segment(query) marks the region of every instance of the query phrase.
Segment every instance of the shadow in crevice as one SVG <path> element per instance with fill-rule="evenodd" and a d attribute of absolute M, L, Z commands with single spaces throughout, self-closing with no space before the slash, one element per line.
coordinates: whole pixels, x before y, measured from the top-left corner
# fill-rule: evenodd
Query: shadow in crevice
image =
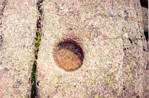
<path fill-rule="evenodd" d="M 147 41 L 148 41 L 148 32 L 146 31 L 144 31 L 144 34 Z"/>
<path fill-rule="evenodd" d="M 35 58 L 32 68 L 31 79 L 32 77 L 31 82 L 32 85 L 31 90 L 31 98 L 38 98 L 37 89 L 36 83 L 37 85 L 36 77 L 36 73 L 37 67 L 36 69 L 37 65 L 38 53 L 40 45 L 41 39 L 42 26 L 43 12 L 42 4 L 44 0 L 38 0 L 36 5 L 38 10 L 38 16 L 36 26 L 36 31 L 35 44 L 35 48 L 34 52 L 35 54 Z"/>
<path fill-rule="evenodd" d="M 148 8 L 148 0 L 140 0 L 141 6 L 147 8 Z"/>

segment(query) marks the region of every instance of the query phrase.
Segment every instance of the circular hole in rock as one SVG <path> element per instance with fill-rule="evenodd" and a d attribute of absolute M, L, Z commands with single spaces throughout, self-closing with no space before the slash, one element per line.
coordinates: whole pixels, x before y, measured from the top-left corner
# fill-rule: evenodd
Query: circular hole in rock
<path fill-rule="evenodd" d="M 57 44 L 57 45 L 54 51 L 54 59 L 57 65 L 66 71 L 72 71 L 76 70 L 81 67 L 82 63 L 83 65 L 84 53 L 81 47 L 76 41 L 69 39 L 67 40 L 65 40 Z"/>

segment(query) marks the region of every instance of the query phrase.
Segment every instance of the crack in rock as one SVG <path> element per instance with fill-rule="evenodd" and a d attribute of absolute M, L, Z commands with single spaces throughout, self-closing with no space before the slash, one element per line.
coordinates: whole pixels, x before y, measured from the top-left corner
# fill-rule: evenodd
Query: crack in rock
<path fill-rule="evenodd" d="M 0 27 L 1 29 L 2 22 L 2 17 L 5 9 L 8 2 L 9 1 L 5 0 L 1 2 L 0 7 Z M 3 40 L 3 35 L 1 30 L 0 31 L 0 48 L 2 46 Z"/>
<path fill-rule="evenodd" d="M 36 5 L 38 10 L 38 16 L 36 26 L 36 31 L 35 44 L 35 48 L 34 53 L 35 51 L 35 57 L 34 64 L 33 64 L 31 76 L 32 76 L 31 83 L 32 83 L 31 94 L 31 98 L 38 98 L 38 96 L 36 84 L 37 83 L 36 80 L 36 70 L 38 55 L 38 53 L 40 45 L 41 38 L 42 26 L 43 12 L 42 4 L 44 0 L 38 0 Z"/>

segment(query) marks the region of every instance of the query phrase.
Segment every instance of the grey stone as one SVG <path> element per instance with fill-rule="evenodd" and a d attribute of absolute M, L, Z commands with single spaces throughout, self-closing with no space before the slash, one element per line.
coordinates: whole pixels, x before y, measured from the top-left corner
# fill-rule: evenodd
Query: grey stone
<path fill-rule="evenodd" d="M 37 68 L 38 94 L 40 98 L 145 98 L 145 87 L 148 83 L 144 81 L 146 60 L 146 53 L 143 49 L 143 46 L 146 46 L 145 41 L 145 37 L 143 32 L 142 19 L 142 9 L 139 0 L 44 0 L 43 5 L 43 24 L 42 33 L 43 33 L 37 61 Z M 53 51 L 57 43 L 65 39 L 71 39 L 77 41 L 81 46 L 84 52 L 84 60 L 82 66 L 77 70 L 69 72 L 66 71 L 61 68 L 55 63 L 53 55 Z"/>
<path fill-rule="evenodd" d="M 31 68 L 33 63 L 34 57 L 34 42 L 36 26 L 37 15 L 36 6 L 36 1 L 34 0 L 0 0 L 0 50 L 0 98 L 28 98 L 30 95 L 31 85 L 30 81 L 31 75 Z"/>

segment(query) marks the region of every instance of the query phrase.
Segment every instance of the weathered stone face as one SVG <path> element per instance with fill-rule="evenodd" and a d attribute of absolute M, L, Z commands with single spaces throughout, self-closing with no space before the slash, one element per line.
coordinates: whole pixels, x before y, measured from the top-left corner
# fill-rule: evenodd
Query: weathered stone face
<path fill-rule="evenodd" d="M 146 47 L 144 34 L 143 33 L 141 8 L 139 0 L 105 0 L 65 0 L 45 0 L 43 3 L 43 25 L 42 32 L 43 34 L 39 51 L 38 59 L 37 63 L 37 79 L 39 84 L 38 87 L 40 97 L 57 98 L 119 98 L 123 97 L 129 98 L 134 97 L 143 97 L 145 82 L 144 84 L 144 80 L 146 61 L 146 53 L 143 49 Z M 61 68 L 59 68 L 58 64 L 53 55 L 53 49 L 57 43 L 63 41 L 63 39 L 70 39 L 75 41 L 79 43 L 82 48 L 84 52 L 84 58 L 83 63 L 80 68 L 74 71 L 69 72 Z M 68 60 L 69 56 L 74 54 L 66 52 L 68 58 L 64 58 L 62 57 L 65 62 Z M 77 62 L 77 57 L 74 57 L 76 60 Z M 61 52 L 65 52 L 62 49 Z M 57 52 L 58 54 L 62 53 Z"/>
<path fill-rule="evenodd" d="M 0 0 L 0 98 L 26 98 L 30 97 L 33 98 L 37 97 L 38 98 L 149 98 L 149 69 L 147 63 L 147 46 L 143 29 L 148 32 L 147 21 L 147 9 L 141 9 L 140 0 Z M 31 69 L 32 65 L 35 72 L 32 72 L 35 75 L 31 77 Z M 35 67 L 37 66 L 37 73 Z"/>
<path fill-rule="evenodd" d="M 28 98 L 30 95 L 31 87 L 30 83 L 31 73 L 31 68 L 33 63 L 34 57 L 34 41 L 36 25 L 37 16 L 36 9 L 36 2 L 33 0 L 0 0 L 0 98 Z"/>
<path fill-rule="evenodd" d="M 143 7 L 142 6 L 142 11 L 143 23 L 144 31 L 147 32 L 148 32 L 148 27 L 149 29 L 148 24 L 148 9 Z"/>

